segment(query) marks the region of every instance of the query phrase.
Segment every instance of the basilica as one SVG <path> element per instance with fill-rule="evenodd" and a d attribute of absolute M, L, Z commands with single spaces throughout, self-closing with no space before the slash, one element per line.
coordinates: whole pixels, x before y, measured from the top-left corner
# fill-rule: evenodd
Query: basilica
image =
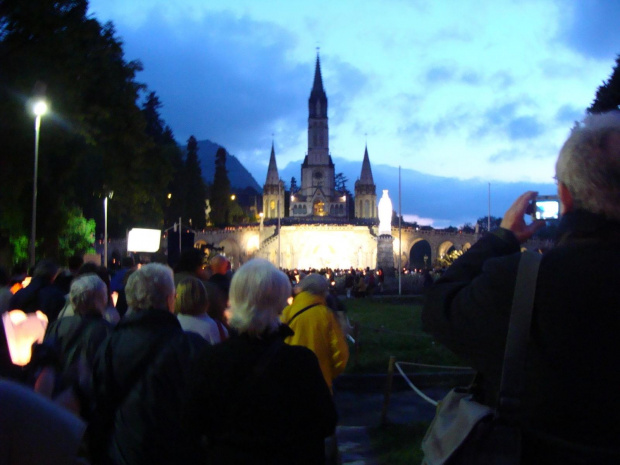
<path fill-rule="evenodd" d="M 313 85 L 308 102 L 308 149 L 301 167 L 301 185 L 298 190 L 291 192 L 288 212 L 285 211 L 285 191 L 283 182 L 279 177 L 274 146 L 272 145 L 267 177 L 263 189 L 263 213 L 265 219 L 290 217 L 292 218 L 314 220 L 326 218 L 349 220 L 349 203 L 354 202 L 355 219 L 378 219 L 376 187 L 374 183 L 367 148 L 364 153 L 360 177 L 355 183 L 354 198 L 338 190 L 335 181 L 335 169 L 329 149 L 328 100 L 323 86 L 320 59 L 317 55 Z"/>

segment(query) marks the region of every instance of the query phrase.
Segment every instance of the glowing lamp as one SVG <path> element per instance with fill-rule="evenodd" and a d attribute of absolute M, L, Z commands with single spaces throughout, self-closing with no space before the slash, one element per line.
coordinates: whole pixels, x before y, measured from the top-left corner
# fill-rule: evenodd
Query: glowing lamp
<path fill-rule="evenodd" d="M 33 343 L 43 341 L 48 322 L 47 316 L 40 311 L 26 314 L 21 310 L 13 310 L 2 314 L 3 323 L 12 363 L 19 366 L 24 366 L 30 362 Z"/>
<path fill-rule="evenodd" d="M 36 116 L 42 116 L 46 114 L 48 110 L 48 106 L 46 102 L 42 100 L 38 100 L 33 106 L 33 111 Z"/>
<path fill-rule="evenodd" d="M 161 233 L 160 230 L 152 229 L 134 228 L 129 231 L 127 250 L 134 252 L 156 252 L 159 250 Z"/>

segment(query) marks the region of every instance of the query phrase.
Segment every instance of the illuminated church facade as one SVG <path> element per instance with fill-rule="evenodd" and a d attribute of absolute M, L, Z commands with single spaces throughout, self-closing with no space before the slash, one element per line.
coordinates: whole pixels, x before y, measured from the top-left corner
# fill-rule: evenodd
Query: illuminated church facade
<path fill-rule="evenodd" d="M 284 208 L 284 184 L 279 177 L 274 146 L 272 145 L 268 170 L 265 184 L 263 188 L 263 211 L 265 219 L 289 217 L 300 219 L 314 219 L 329 218 L 349 220 L 349 202 L 355 201 L 355 219 L 377 219 L 377 197 L 367 147 L 364 153 L 360 178 L 355 182 L 354 199 L 350 198 L 347 193 L 336 189 L 335 168 L 329 149 L 328 100 L 324 89 L 321 71 L 320 59 L 317 55 L 313 85 L 308 102 L 308 149 L 301 167 L 301 186 L 296 192 L 290 192 L 290 201 L 287 215 Z"/>

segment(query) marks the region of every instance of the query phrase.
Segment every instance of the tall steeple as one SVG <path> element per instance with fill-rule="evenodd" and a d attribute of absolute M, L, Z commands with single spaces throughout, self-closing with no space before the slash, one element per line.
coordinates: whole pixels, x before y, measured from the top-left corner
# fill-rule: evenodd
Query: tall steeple
<path fill-rule="evenodd" d="M 368 150 L 366 144 L 360 177 L 355 183 L 355 218 L 377 218 L 377 210 L 376 187 L 373 178 L 369 159 Z"/>
<path fill-rule="evenodd" d="M 374 185 L 374 182 L 372 173 L 369 159 L 367 146 L 366 145 L 363 161 L 361 173 L 359 180 L 361 184 L 370 185 Z"/>
<path fill-rule="evenodd" d="M 313 87 L 309 99 L 309 118 L 327 118 L 327 99 L 323 84 L 320 63 L 320 58 L 317 52 Z"/>
<path fill-rule="evenodd" d="M 274 144 L 272 140 L 272 145 L 270 158 L 267 175 L 266 181 L 266 185 L 277 185 L 280 180 L 276 162 L 275 155 Z"/>
<path fill-rule="evenodd" d="M 263 187 L 263 214 L 266 219 L 280 217 L 280 218 L 284 217 L 284 186 L 282 181 L 280 180 L 276 162 L 274 144 L 272 140 L 271 152 L 266 181 Z"/>

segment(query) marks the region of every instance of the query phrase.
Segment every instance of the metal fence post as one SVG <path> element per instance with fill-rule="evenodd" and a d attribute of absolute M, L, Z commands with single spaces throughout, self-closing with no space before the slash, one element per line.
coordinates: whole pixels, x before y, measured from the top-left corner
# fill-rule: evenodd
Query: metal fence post
<path fill-rule="evenodd" d="M 381 424 L 386 424 L 387 420 L 387 412 L 389 405 L 391 394 L 393 379 L 394 372 L 394 368 L 396 361 L 396 356 L 390 356 L 388 367 L 388 371 L 385 390 L 383 407 L 381 417 Z"/>

